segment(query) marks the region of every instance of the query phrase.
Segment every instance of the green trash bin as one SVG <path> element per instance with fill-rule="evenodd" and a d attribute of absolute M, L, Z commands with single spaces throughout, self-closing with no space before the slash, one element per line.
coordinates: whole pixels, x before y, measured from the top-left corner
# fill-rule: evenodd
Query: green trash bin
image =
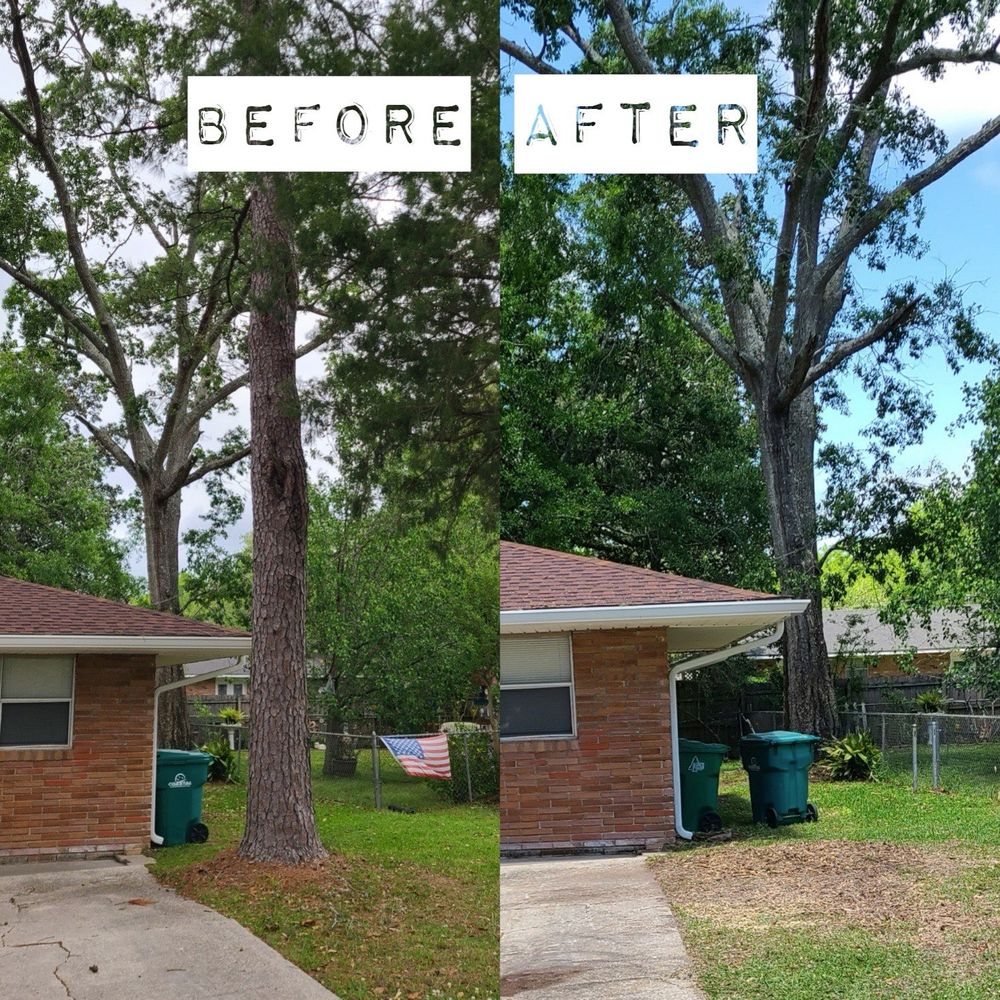
<path fill-rule="evenodd" d="M 682 824 L 685 830 L 692 832 L 716 832 L 722 829 L 722 821 L 717 811 L 719 776 L 722 762 L 729 750 L 727 746 L 680 738 L 677 743 L 679 751 Z"/>
<path fill-rule="evenodd" d="M 154 829 L 163 840 L 165 847 L 192 842 L 202 843 L 207 840 L 208 829 L 201 821 L 202 787 L 207 780 L 209 766 L 213 758 L 203 752 L 162 749 L 157 751 L 156 784 L 156 796 Z"/>
<path fill-rule="evenodd" d="M 818 812 L 813 804 L 808 801 L 808 772 L 815 759 L 815 749 L 820 740 L 818 736 L 788 731 L 772 731 L 745 736 L 741 740 L 741 755 L 743 767 L 748 772 L 753 819 L 754 823 L 765 823 L 770 827 L 801 822 L 815 822 L 818 818 Z"/>

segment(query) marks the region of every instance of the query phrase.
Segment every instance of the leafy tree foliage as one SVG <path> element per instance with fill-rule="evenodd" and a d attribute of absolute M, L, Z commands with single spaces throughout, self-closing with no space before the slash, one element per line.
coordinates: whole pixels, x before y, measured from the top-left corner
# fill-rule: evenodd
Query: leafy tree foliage
<path fill-rule="evenodd" d="M 437 522 L 409 518 L 390 506 L 358 515 L 346 491 L 326 484 L 312 493 L 309 557 L 308 649 L 322 666 L 325 699 L 333 723 L 361 725 L 365 712 L 373 712 L 380 724 L 402 732 L 422 732 L 460 714 L 468 699 L 497 674 L 498 558 L 495 535 L 482 527 L 482 513 L 468 502 L 456 516 Z"/>
<path fill-rule="evenodd" d="M 366 313 L 341 352 L 329 355 L 329 373 L 306 406 L 316 429 L 335 429 L 339 435 L 342 469 L 356 484 L 376 485 L 398 505 L 408 502 L 430 516 L 459 507 L 466 494 L 473 492 L 487 521 L 495 519 L 498 454 L 498 195 L 499 181 L 497 7 L 482 0 L 462 0 L 456 3 L 424 5 L 397 4 L 385 23 L 386 72 L 470 76 L 473 96 L 471 172 L 423 176 L 408 174 L 393 178 L 393 211 L 363 233 L 372 262 L 374 291 L 365 298 Z"/>
<path fill-rule="evenodd" d="M 98 449 L 66 425 L 65 400 L 57 379 L 46 370 L 43 358 L 6 348 L 0 352 L 0 522 L 0 574 L 39 583 L 121 600 L 133 597 L 136 584 L 124 568 L 125 547 L 112 531 L 121 513 L 120 497 L 104 480 L 105 463 Z"/>
<path fill-rule="evenodd" d="M 400 731 L 421 731 L 459 715 L 466 702 L 497 675 L 498 560 L 495 534 L 486 528 L 476 500 L 468 500 L 458 513 L 435 520 L 387 505 L 376 509 L 351 486 L 323 482 L 310 491 L 307 639 L 312 675 L 319 680 L 332 731 L 365 724 L 366 713 L 373 712 L 380 723 Z M 250 620 L 251 539 L 241 552 L 229 554 L 204 548 L 194 571 L 184 576 L 184 586 L 200 616 L 240 627 Z"/>
<path fill-rule="evenodd" d="M 884 282 L 881 297 L 869 294 L 867 277 L 886 273 L 889 261 L 919 258 L 927 248 L 919 237 L 922 192 L 1000 134 L 1000 114 L 953 145 L 899 84 L 919 73 L 937 80 L 951 65 L 1000 63 L 1000 50 L 991 29 L 996 0 L 865 0 L 861 3 L 777 0 L 759 24 L 716 3 L 681 3 L 657 8 L 627 0 L 570 0 L 557 4 L 508 0 L 513 12 L 529 17 L 545 42 L 539 56 L 509 38 L 501 41 L 503 51 L 539 72 L 560 72 L 548 59 L 568 45 L 578 56 L 572 72 L 758 72 L 760 80 L 761 171 L 753 177 L 735 177 L 719 190 L 706 175 L 670 175 L 647 205 L 662 221 L 662 238 L 684 249 L 686 283 L 660 289 L 662 308 L 680 317 L 738 376 L 754 408 L 775 559 L 782 589 L 811 599 L 809 610 L 786 626 L 786 708 L 791 728 L 830 734 L 836 726 L 836 705 L 822 629 L 814 465 L 823 404 L 843 403 L 836 377 L 854 367 L 878 405 L 880 422 L 869 430 L 874 440 L 890 448 L 918 438 L 931 412 L 925 398 L 905 379 L 904 362 L 936 345 L 952 368 L 989 353 L 990 346 L 975 325 L 975 311 L 947 275 L 928 289 L 907 278 Z M 938 44 L 946 29 L 958 39 L 954 45 Z M 681 194 L 684 208 L 679 213 L 669 191 Z"/>
<path fill-rule="evenodd" d="M 514 540 L 556 548 L 582 547 L 607 558 L 719 581 L 763 588 L 773 587 L 774 573 L 769 558 L 766 507 L 752 418 L 735 378 L 681 320 L 661 309 L 656 290 L 679 279 L 681 262 L 675 249 L 662 239 L 658 220 L 645 210 L 655 180 L 625 177 L 588 180 L 577 185 L 552 177 L 506 173 L 502 198 L 502 419 L 504 462 L 501 482 L 502 534 Z"/>

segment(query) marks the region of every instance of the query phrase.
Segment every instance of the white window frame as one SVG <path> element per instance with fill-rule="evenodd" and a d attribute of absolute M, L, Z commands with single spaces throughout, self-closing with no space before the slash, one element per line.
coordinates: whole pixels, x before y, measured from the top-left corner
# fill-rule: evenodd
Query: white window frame
<path fill-rule="evenodd" d="M 34 744 L 0 745 L 0 754 L 8 751 L 63 750 L 72 748 L 73 742 L 75 698 L 75 685 L 77 661 L 76 656 L 71 656 L 71 681 L 69 698 L 4 698 L 0 694 L 0 719 L 2 719 L 3 704 L 7 703 L 14 704 L 68 703 L 69 707 L 67 722 L 67 742 L 59 744 Z M 2 692 L 2 676 L 5 657 L 0 654 L 0 692 Z"/>
<path fill-rule="evenodd" d="M 569 693 L 572 731 L 568 733 L 562 733 L 527 735 L 500 736 L 500 742 L 518 742 L 534 740 L 572 740 L 577 738 L 577 722 L 575 692 L 575 672 L 573 652 L 573 633 L 565 633 L 569 649 L 569 656 L 570 676 L 569 681 L 534 683 L 508 684 L 500 683 L 501 713 L 503 693 L 506 690 L 533 690 L 557 688 L 569 688 Z"/>
<path fill-rule="evenodd" d="M 219 680 L 216 685 L 216 692 L 215 697 L 227 697 L 229 693 L 229 686 L 228 682 L 224 680 Z"/>

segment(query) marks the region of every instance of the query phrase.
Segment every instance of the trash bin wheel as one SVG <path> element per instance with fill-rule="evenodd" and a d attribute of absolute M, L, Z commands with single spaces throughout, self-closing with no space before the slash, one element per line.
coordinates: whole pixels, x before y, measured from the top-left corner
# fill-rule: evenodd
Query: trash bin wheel
<path fill-rule="evenodd" d="M 805 815 L 806 822 L 812 822 L 814 823 L 818 821 L 818 811 L 816 807 L 813 803 L 807 803 L 806 810 L 806 817 Z"/>
<path fill-rule="evenodd" d="M 721 831 L 723 827 L 721 818 L 714 810 L 708 809 L 700 817 L 698 826 L 699 832 L 706 833 L 715 833 Z"/>
<path fill-rule="evenodd" d="M 209 834 L 208 826 L 200 822 L 193 822 L 189 827 L 187 837 L 188 842 L 200 844 L 207 841 Z"/>
<path fill-rule="evenodd" d="M 779 823 L 779 818 L 777 812 L 773 806 L 768 806 L 765 812 L 765 820 L 768 826 L 773 829 L 778 827 Z"/>

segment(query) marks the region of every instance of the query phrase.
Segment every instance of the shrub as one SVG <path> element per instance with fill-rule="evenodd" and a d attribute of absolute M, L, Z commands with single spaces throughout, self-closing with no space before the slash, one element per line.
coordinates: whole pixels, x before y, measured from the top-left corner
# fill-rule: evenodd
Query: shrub
<path fill-rule="evenodd" d="M 467 803 L 469 799 L 465 757 L 465 744 L 468 744 L 469 764 L 469 775 L 472 781 L 473 801 L 477 803 L 496 802 L 499 797 L 499 763 L 492 734 L 478 729 L 463 736 L 461 731 L 448 734 L 451 770 L 452 776 L 450 782 L 434 781 L 433 785 L 455 803 Z"/>
<path fill-rule="evenodd" d="M 228 741 L 221 737 L 213 737 L 201 746 L 200 750 L 212 757 L 212 761 L 209 765 L 208 774 L 208 781 L 234 783 L 239 783 L 239 762 L 236 752 L 230 748 Z"/>
<path fill-rule="evenodd" d="M 877 781 L 876 772 L 883 755 L 868 731 L 860 731 L 850 733 L 825 745 L 821 752 L 821 761 L 825 766 L 833 780 L 852 781 Z"/>
<path fill-rule="evenodd" d="M 914 704 L 917 711 L 924 713 L 934 713 L 942 711 L 946 706 L 948 700 L 944 694 L 939 688 L 921 693 L 914 698 Z"/>
<path fill-rule="evenodd" d="M 246 716 L 240 709 L 233 707 L 224 707 L 218 713 L 218 718 L 222 723 L 232 725 L 242 725 L 246 720 Z"/>

